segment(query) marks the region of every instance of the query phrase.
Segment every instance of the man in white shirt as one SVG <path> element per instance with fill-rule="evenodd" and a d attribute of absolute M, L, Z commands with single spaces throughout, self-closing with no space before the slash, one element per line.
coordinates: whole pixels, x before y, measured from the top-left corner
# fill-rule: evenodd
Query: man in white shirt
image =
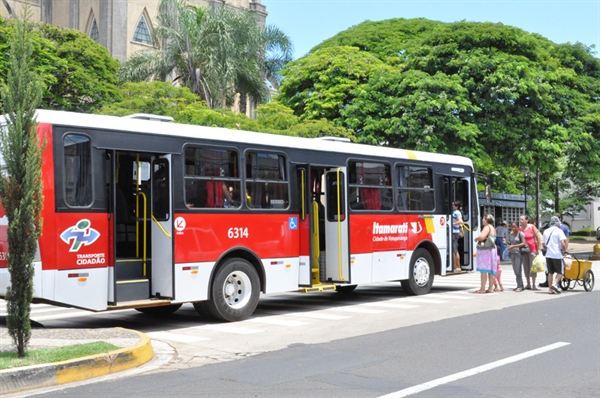
<path fill-rule="evenodd" d="M 546 263 L 548 274 L 547 281 L 550 294 L 560 294 L 561 292 L 559 288 L 560 282 L 564 273 L 563 253 L 566 252 L 566 245 L 567 239 L 564 233 L 559 227 L 561 222 L 559 218 L 555 216 L 551 217 L 549 224 L 551 226 L 543 232 L 542 244 L 546 249 Z M 553 280 L 554 273 L 556 275 Z"/>

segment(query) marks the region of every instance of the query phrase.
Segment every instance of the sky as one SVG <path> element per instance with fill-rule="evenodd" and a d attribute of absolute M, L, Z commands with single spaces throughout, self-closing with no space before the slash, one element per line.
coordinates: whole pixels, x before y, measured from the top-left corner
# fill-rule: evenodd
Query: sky
<path fill-rule="evenodd" d="M 501 1 L 471 0 L 458 1 L 450 0 L 361 0 L 261 0 L 268 12 L 267 23 L 278 27 L 290 37 L 294 46 L 294 60 L 306 54 L 315 46 L 338 33 L 367 20 L 376 21 L 394 18 L 423 18 L 445 22 L 454 22 L 463 20 L 471 22 L 498 22 L 523 29 L 528 32 L 537 33 L 557 43 L 580 42 L 588 46 L 595 45 L 595 55 L 599 58 L 600 42 L 600 0 L 505 0 Z"/>

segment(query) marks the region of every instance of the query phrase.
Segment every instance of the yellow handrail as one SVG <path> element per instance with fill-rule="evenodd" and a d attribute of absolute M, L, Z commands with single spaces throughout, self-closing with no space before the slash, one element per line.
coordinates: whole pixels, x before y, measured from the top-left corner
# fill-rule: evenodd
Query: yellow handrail
<path fill-rule="evenodd" d="M 165 235 L 166 236 L 170 239 L 172 238 L 171 235 L 168 234 L 158 221 L 154 216 L 155 215 L 151 214 L 152 219 L 158 226 Z"/>
<path fill-rule="evenodd" d="M 320 271 L 319 262 L 320 252 L 319 233 L 320 235 L 319 226 L 319 209 L 317 201 L 313 201 L 313 233 L 312 238 L 313 246 L 312 277 L 312 285 L 320 284 Z"/>
<path fill-rule="evenodd" d="M 146 221 L 147 207 L 147 198 L 144 192 L 140 191 L 136 197 L 136 218 L 137 214 L 138 200 L 140 194 L 143 199 L 143 232 L 143 274 L 145 277 L 146 273 L 147 247 L 147 225 Z M 139 217 L 136 221 L 136 257 L 139 257 L 138 250 L 139 252 L 139 245 L 137 237 L 137 233 L 138 223 Z"/>
<path fill-rule="evenodd" d="M 342 264 L 343 266 L 342 259 L 342 251 L 341 228 L 341 190 L 340 185 L 341 187 L 340 178 L 341 168 L 338 168 L 336 173 L 337 183 L 337 222 L 338 232 L 337 236 L 338 242 L 338 268 L 340 281 L 344 281 L 343 273 Z"/>
<path fill-rule="evenodd" d="M 305 219 L 305 214 L 306 210 L 305 207 L 306 206 L 305 199 L 305 170 L 301 170 L 301 210 L 300 219 L 303 220 Z"/>

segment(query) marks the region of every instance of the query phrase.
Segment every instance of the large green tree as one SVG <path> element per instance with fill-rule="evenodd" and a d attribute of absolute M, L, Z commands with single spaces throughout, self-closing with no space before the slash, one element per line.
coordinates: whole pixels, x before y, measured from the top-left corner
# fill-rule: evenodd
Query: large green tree
<path fill-rule="evenodd" d="M 126 83 L 122 85 L 120 94 L 121 100 L 100 109 L 97 113 L 119 116 L 123 116 L 136 113 L 146 113 L 170 116 L 179 123 L 219 127 L 276 134 L 308 137 L 337 136 L 355 139 L 352 131 L 334 124 L 326 119 L 301 121 L 299 117 L 294 115 L 292 110 L 279 103 L 274 102 L 258 105 L 256 112 L 258 116 L 254 119 L 240 113 L 235 113 L 226 108 L 216 109 L 210 108 L 186 87 L 175 87 L 167 82 L 151 82 Z"/>
<path fill-rule="evenodd" d="M 265 34 L 259 26 L 253 13 L 229 7 L 218 7 L 210 8 L 198 6 L 190 6 L 186 0 L 161 0 L 159 4 L 156 27 L 153 31 L 154 43 L 158 43 L 158 47 L 133 54 L 123 65 L 120 76 L 123 81 L 166 80 L 179 81 L 201 97 L 211 108 L 230 107 L 234 102 L 236 94 L 247 95 L 255 101 L 262 101 L 266 94 L 264 78 Z"/>
<path fill-rule="evenodd" d="M 42 78 L 45 86 L 41 106 L 48 109 L 88 112 L 95 110 L 118 99 L 118 61 L 112 58 L 107 49 L 97 43 L 82 32 L 50 25 L 38 24 L 32 34 L 32 49 L 30 65 Z M 9 65 L 10 38 L 14 35 L 16 19 L 12 19 L 7 21 L 0 18 L 0 55 L 0 81 L 5 81 Z"/>
<path fill-rule="evenodd" d="M 579 179 L 581 183 L 600 177 L 600 131 L 598 127 L 599 62 L 590 49 L 580 44 L 557 44 L 539 35 L 501 24 L 461 22 L 445 23 L 420 19 L 393 19 L 379 22 L 365 22 L 340 33 L 317 46 L 306 56 L 290 63 L 284 71 L 278 101 L 294 110 L 295 114 L 304 119 L 325 117 L 338 125 L 354 129 L 360 142 L 472 156 L 480 172 L 500 171 L 504 180 L 514 180 L 521 167 L 528 166 L 532 171 L 539 169 L 548 178 L 562 170 L 557 160 L 567 157 L 566 176 Z"/>
<path fill-rule="evenodd" d="M 18 356 L 23 357 L 31 335 L 29 314 L 33 291 L 33 261 L 42 225 L 41 213 L 43 202 L 41 171 L 41 143 L 38 138 L 36 128 L 35 112 L 41 100 L 43 90 L 42 81 L 32 68 L 33 38 L 31 27 L 25 17 L 23 21 L 16 21 L 14 33 L 11 37 L 7 80 L 6 85 L 1 85 L 2 111 L 6 119 L 6 128 L 0 131 L 0 150 L 6 169 L 0 177 L 0 199 L 8 220 L 7 240 L 9 249 L 8 264 L 10 283 L 6 293 L 8 315 L 7 320 L 8 331 L 17 349 Z M 23 15 L 28 16 L 26 7 Z"/>

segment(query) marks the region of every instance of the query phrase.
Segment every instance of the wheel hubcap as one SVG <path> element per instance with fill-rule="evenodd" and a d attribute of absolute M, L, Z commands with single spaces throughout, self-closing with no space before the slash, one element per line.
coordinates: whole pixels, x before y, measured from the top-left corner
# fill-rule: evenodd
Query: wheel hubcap
<path fill-rule="evenodd" d="M 224 283 L 223 290 L 224 299 L 228 306 L 235 309 L 244 307 L 250 299 L 252 290 L 250 279 L 245 273 L 237 271 L 229 274 Z"/>
<path fill-rule="evenodd" d="M 429 280 L 430 274 L 430 270 L 429 263 L 423 258 L 418 258 L 415 263 L 413 272 L 414 278 L 415 283 L 420 287 L 426 286 Z"/>

